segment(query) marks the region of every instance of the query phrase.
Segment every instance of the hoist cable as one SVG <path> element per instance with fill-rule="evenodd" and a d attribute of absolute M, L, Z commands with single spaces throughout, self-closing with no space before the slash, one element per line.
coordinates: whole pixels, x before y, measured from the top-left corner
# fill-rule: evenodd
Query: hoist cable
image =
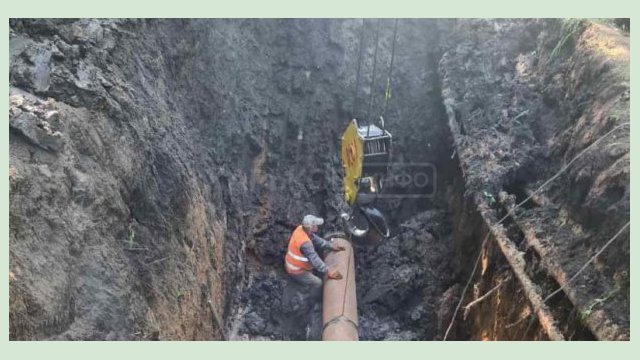
<path fill-rule="evenodd" d="M 377 62 L 377 55 L 379 43 L 379 37 L 380 19 L 378 19 L 376 23 L 375 47 L 374 54 L 374 60 L 371 79 L 370 94 L 369 104 L 366 118 L 368 126 L 367 127 L 367 137 L 369 137 L 369 131 L 371 123 L 370 119 L 370 115 L 372 107 L 374 91 Z"/>
<path fill-rule="evenodd" d="M 357 104 L 358 100 L 358 90 L 360 85 L 361 73 L 361 67 L 364 45 L 364 40 L 365 18 L 362 19 L 362 24 L 360 33 L 359 52 L 358 58 L 357 69 L 356 84 L 354 90 L 354 97 L 352 109 L 352 117 L 356 117 Z"/>
<path fill-rule="evenodd" d="M 395 20 L 394 29 L 392 47 L 391 57 L 390 61 L 389 70 L 387 78 L 386 88 L 384 98 L 385 99 L 382 114 L 383 120 L 386 115 L 387 105 L 389 100 L 391 96 L 391 80 L 395 54 L 396 43 L 397 39 L 398 19 Z M 384 129 L 384 123 L 383 126 Z"/>

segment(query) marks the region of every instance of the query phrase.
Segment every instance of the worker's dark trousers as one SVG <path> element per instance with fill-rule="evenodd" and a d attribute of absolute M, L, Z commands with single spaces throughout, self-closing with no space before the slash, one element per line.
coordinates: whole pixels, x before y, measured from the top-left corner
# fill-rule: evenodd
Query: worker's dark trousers
<path fill-rule="evenodd" d="M 314 298 L 320 298 L 322 291 L 322 279 L 316 276 L 310 271 L 305 271 L 300 274 L 289 274 L 295 281 L 304 286 L 310 289 L 311 293 Z"/>

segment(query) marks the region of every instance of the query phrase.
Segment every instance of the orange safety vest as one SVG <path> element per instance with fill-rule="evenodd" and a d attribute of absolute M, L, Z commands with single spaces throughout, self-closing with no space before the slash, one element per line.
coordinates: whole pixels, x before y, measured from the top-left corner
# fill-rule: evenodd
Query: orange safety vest
<path fill-rule="evenodd" d="M 306 271 L 310 271 L 313 267 L 308 258 L 304 256 L 300 249 L 303 244 L 308 241 L 311 241 L 310 238 L 300 224 L 293 232 L 289 240 L 288 249 L 285 259 L 285 267 L 287 272 L 291 274 L 300 274 Z"/>

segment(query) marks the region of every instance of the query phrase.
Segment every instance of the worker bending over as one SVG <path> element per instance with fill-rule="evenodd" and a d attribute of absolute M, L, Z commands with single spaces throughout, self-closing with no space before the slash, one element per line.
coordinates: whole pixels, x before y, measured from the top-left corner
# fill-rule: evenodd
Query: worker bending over
<path fill-rule="evenodd" d="M 310 287 L 314 293 L 321 293 L 322 279 L 314 274 L 313 270 L 325 277 L 329 279 L 340 279 L 343 277 L 337 269 L 329 269 L 320 257 L 315 249 L 331 251 L 344 251 L 345 247 L 326 240 L 315 234 L 318 230 L 319 226 L 323 224 L 323 219 L 312 215 L 306 215 L 301 224 L 293 232 L 289 240 L 287 253 L 285 257 L 285 268 L 287 272 L 293 279 L 302 284 Z"/>

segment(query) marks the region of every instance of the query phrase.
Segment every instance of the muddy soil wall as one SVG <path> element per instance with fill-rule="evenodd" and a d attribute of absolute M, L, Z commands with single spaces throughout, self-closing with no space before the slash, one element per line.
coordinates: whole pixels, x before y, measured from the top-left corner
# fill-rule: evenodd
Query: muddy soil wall
<path fill-rule="evenodd" d="M 480 219 L 495 232 L 505 232 L 504 240 L 491 236 L 494 246 L 502 242 L 512 249 L 510 257 L 503 251 L 483 250 L 488 262 L 500 267 L 508 260 L 511 270 L 499 270 L 496 275 L 474 275 L 468 303 L 480 297 L 513 270 L 515 262 L 524 264 L 522 274 L 533 287 L 528 302 L 519 301 L 517 296 L 505 302 L 499 289 L 487 300 L 494 305 L 483 305 L 493 310 L 471 316 L 472 337 L 493 339 L 538 336 L 531 333 L 517 335 L 517 329 L 510 333 L 499 323 L 513 314 L 531 312 L 532 297 L 544 299 L 562 285 L 566 290 L 547 301 L 551 327 L 565 339 L 629 339 L 628 223 L 629 219 L 629 128 L 628 33 L 603 24 L 578 20 L 546 20 L 516 21 L 472 20 L 458 23 L 440 63 L 443 99 L 466 187 L 462 210 L 454 220 L 480 209 Z M 455 236 L 457 249 L 470 249 L 458 252 L 468 265 L 478 258 L 478 233 L 472 237 Z M 618 240 L 573 280 L 569 281 L 619 230 Z M 515 207 L 558 172 L 558 178 L 521 207 Z M 504 223 L 496 224 L 508 213 Z M 528 287 L 521 280 L 521 290 Z"/>

